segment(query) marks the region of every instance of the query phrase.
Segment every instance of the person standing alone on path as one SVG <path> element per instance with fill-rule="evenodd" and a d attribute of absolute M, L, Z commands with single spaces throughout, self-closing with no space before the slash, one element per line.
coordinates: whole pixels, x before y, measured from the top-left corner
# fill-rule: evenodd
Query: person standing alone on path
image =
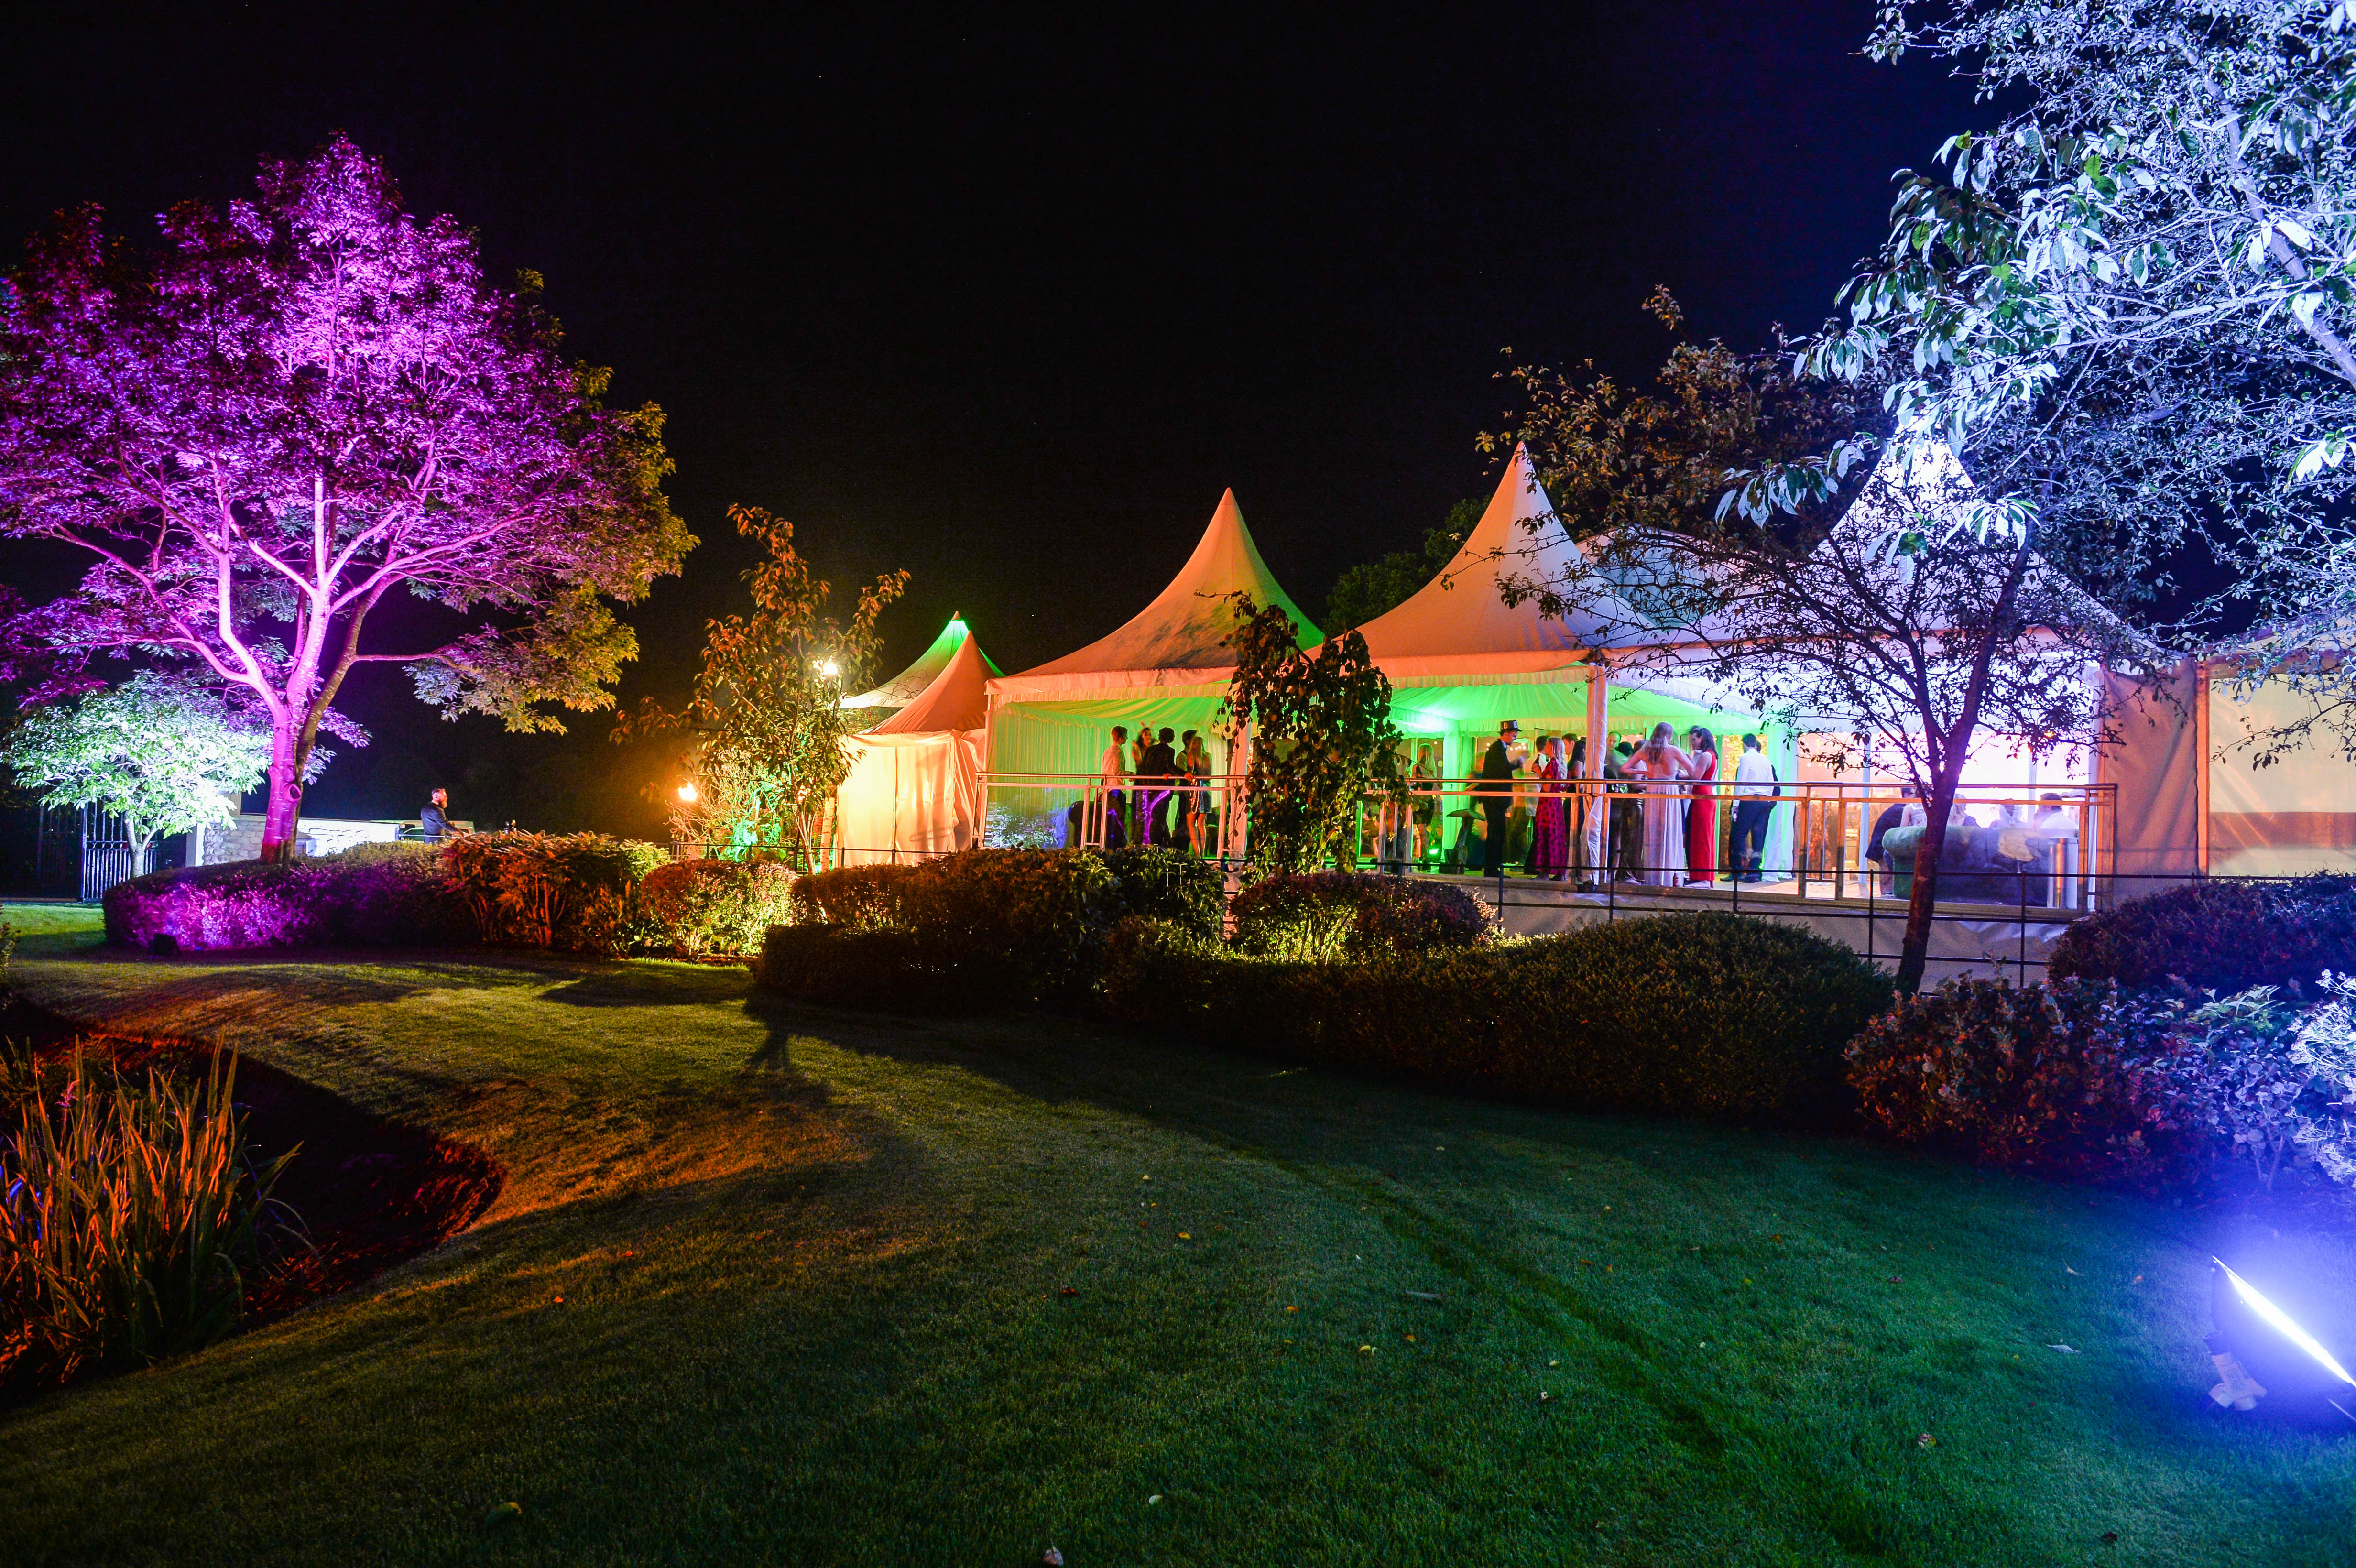
<path fill-rule="evenodd" d="M 1508 820 L 1513 799 L 1512 782 L 1518 772 L 1522 757 L 1518 722 L 1509 720 L 1502 722 L 1498 735 L 1484 753 L 1478 775 L 1483 782 L 1477 785 L 1484 818 L 1483 864 L 1482 875 L 1490 879 L 1503 876 Z"/>
<path fill-rule="evenodd" d="M 1780 794 L 1779 782 L 1772 764 L 1764 756 L 1758 735 L 1747 732 L 1741 737 L 1742 752 L 1737 766 L 1732 795 L 1736 802 L 1732 842 L 1733 870 L 1742 881 L 1755 883 L 1762 880 L 1761 869 L 1767 832 L 1776 795 Z"/>

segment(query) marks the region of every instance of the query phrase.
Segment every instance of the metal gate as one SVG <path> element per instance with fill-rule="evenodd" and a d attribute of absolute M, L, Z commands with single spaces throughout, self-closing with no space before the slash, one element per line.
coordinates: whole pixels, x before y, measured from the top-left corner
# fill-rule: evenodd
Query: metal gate
<path fill-rule="evenodd" d="M 121 815 L 84 806 L 80 812 L 81 830 L 80 899 L 86 902 L 97 902 L 109 889 L 121 882 L 146 873 L 153 869 L 154 844 L 143 849 L 132 841 Z"/>

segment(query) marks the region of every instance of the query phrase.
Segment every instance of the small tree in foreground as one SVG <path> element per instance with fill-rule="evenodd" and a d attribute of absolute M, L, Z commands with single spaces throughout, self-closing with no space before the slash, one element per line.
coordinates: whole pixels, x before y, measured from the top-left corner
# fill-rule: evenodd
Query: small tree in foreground
<path fill-rule="evenodd" d="M 1252 741 L 1246 786 L 1256 859 L 1270 870 L 1288 874 L 1312 869 L 1330 857 L 1346 868 L 1355 857 L 1350 839 L 1358 804 L 1371 793 L 1398 797 L 1402 790 L 1398 732 L 1390 719 L 1391 688 L 1356 631 L 1344 632 L 1310 651 L 1300 648 L 1296 623 L 1279 606 L 1259 607 L 1248 594 L 1234 594 L 1237 624 L 1226 644 L 1236 655 L 1236 668 L 1223 713 L 1237 731 L 1248 727 Z"/>
<path fill-rule="evenodd" d="M 0 533 L 68 545 L 90 563 L 77 592 L 5 619 L 0 656 L 48 660 L 34 703 L 88 689 L 90 660 L 140 652 L 182 660 L 216 687 L 246 693 L 270 724 L 264 859 L 282 858 L 292 845 L 304 779 L 342 682 L 360 665 L 398 663 L 444 714 L 492 713 L 515 731 L 561 731 L 554 709 L 598 709 L 637 643 L 607 602 L 637 600 L 695 543 L 667 507 L 660 411 L 605 409 L 606 373 L 566 360 L 555 325 L 529 301 L 486 283 L 472 234 L 447 217 L 417 222 L 380 165 L 340 141 L 299 163 L 264 165 L 256 198 L 216 211 L 191 203 L 164 216 L 160 250 L 147 256 L 104 234 L 95 208 L 70 214 L 31 245 L 0 309 Z M 508 624 L 428 635 L 413 615 L 382 635 L 373 614 L 398 590 L 458 613 L 498 612 Z"/>
<path fill-rule="evenodd" d="M 213 692 L 190 688 L 153 672 L 141 672 L 119 688 L 35 709 L 22 717 L 0 746 L 0 762 L 48 807 L 94 807 L 122 816 L 128 838 L 145 859 L 156 838 L 230 821 L 234 798 L 263 782 L 270 751 L 270 731 Z M 322 746 L 312 752 L 314 765 L 324 765 L 329 752 Z"/>
<path fill-rule="evenodd" d="M 828 804 L 849 774 L 852 763 L 842 740 L 868 721 L 865 711 L 842 708 L 842 695 L 864 688 L 880 645 L 874 622 L 905 588 L 907 571 L 888 572 L 864 590 L 847 624 L 823 614 L 832 586 L 816 576 L 793 544 L 793 524 L 759 507 L 734 507 L 729 515 L 740 534 L 763 545 L 767 559 L 745 573 L 755 612 L 709 622 L 702 666 L 687 705 L 674 712 L 650 701 L 615 729 L 617 741 L 636 734 L 687 732 L 693 736 L 671 812 L 671 828 L 681 839 L 781 848 L 803 869 L 812 869 Z"/>

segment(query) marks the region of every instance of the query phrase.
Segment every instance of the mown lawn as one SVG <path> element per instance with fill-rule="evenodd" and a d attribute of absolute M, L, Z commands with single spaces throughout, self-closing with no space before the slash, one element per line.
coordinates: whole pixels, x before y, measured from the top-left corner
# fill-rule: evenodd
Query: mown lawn
<path fill-rule="evenodd" d="M 1450 1099 L 1042 1017 L 934 1024 L 811 1012 L 763 1000 L 737 970 L 489 956 L 144 960 L 60 933 L 21 944 L 13 977 L 36 999 L 80 1017 L 220 1038 L 347 1095 L 488 1149 L 509 1171 L 502 1198 L 472 1233 L 358 1290 L 187 1360 L 0 1413 L 0 1563 L 1035 1563 L 1052 1542 L 1070 1563 L 2318 1563 L 2345 1562 L 2356 1528 L 2356 1443 L 2225 1418 L 2206 1409 L 2204 1250 L 2232 1221 L 1966 1172 L 1852 1144 L 1548 1114 Z M 2356 1285 L 2356 1243 L 2289 1234 L 2315 1278 Z"/>

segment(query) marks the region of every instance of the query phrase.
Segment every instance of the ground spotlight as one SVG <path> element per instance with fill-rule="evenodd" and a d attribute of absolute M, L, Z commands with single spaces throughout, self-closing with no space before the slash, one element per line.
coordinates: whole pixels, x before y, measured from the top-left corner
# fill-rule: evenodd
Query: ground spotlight
<path fill-rule="evenodd" d="M 2209 1393 L 2218 1405 L 2248 1412 L 2270 1393 L 2286 1407 L 2305 1407 L 2319 1414 L 2324 1406 L 2356 1423 L 2356 1381 L 2329 1349 L 2273 1300 L 2223 1262 L 2212 1257 L 2211 1297 L 2216 1331 L 2208 1339 L 2221 1381 Z"/>

